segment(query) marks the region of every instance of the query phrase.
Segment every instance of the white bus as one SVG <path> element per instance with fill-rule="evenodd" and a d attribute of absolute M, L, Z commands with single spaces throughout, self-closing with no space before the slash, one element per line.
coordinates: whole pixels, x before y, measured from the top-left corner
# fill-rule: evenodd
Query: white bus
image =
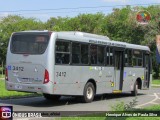
<path fill-rule="evenodd" d="M 112 93 L 130 92 L 134 95 L 137 95 L 138 89 L 149 89 L 152 76 L 151 70 L 150 49 L 146 46 L 136 45 L 123 42 L 113 41 L 108 38 L 104 36 L 80 32 L 62 32 L 40 31 L 24 31 L 20 32 L 16 32 L 12 34 L 9 42 L 7 54 L 6 65 L 6 86 L 7 90 L 21 91 L 43 93 L 44 97 L 47 99 L 55 100 L 60 98 L 60 96 L 65 95 L 81 97 L 84 102 L 89 102 L 93 101 L 95 95 L 99 94 Z"/>

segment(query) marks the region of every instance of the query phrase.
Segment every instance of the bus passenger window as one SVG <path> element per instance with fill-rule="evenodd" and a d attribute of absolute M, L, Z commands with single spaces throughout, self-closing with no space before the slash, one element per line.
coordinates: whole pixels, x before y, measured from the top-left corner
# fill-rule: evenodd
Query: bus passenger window
<path fill-rule="evenodd" d="M 80 63 L 80 44 L 78 43 L 72 43 L 72 62 L 73 64 L 77 64 Z"/>
<path fill-rule="evenodd" d="M 133 65 L 134 66 L 138 66 L 136 64 L 137 62 L 135 56 L 133 56 L 132 66 Z"/>
<path fill-rule="evenodd" d="M 56 63 L 61 64 L 62 64 L 62 58 L 60 53 L 56 53 Z"/>
<path fill-rule="evenodd" d="M 109 47 L 107 47 L 106 50 L 106 57 L 105 55 L 106 59 L 106 63 L 104 64 L 109 65 Z"/>
<path fill-rule="evenodd" d="M 62 54 L 63 65 L 64 64 L 69 64 L 69 59 L 70 61 L 69 56 L 71 55 L 67 54 Z"/>
<path fill-rule="evenodd" d="M 98 64 L 104 64 L 104 47 L 100 46 L 98 48 Z"/>
<path fill-rule="evenodd" d="M 81 63 L 84 64 L 88 64 L 88 45 L 86 44 L 81 44 Z"/>
<path fill-rule="evenodd" d="M 128 63 L 128 50 L 126 48 L 125 53 L 125 66 L 126 66 L 130 65 Z"/>
<path fill-rule="evenodd" d="M 137 59 L 138 61 L 137 65 L 138 63 L 138 66 L 142 66 L 142 59 Z"/>
<path fill-rule="evenodd" d="M 132 56 L 133 58 L 132 54 L 132 50 L 128 50 L 128 66 L 133 66 L 132 61 Z"/>
<path fill-rule="evenodd" d="M 113 65 L 113 48 L 110 48 L 110 65 Z"/>
<path fill-rule="evenodd" d="M 56 44 L 56 59 L 55 60 L 57 64 L 69 64 L 70 60 L 70 43 L 69 42 L 57 41 Z"/>
<path fill-rule="evenodd" d="M 142 67 L 143 66 L 142 57 L 143 59 L 142 55 L 143 57 L 142 52 L 143 51 L 137 50 L 133 50 L 133 54 L 134 60 L 133 58 L 134 62 L 133 65 L 136 66 L 141 66 Z"/>
<path fill-rule="evenodd" d="M 108 66 L 112 66 L 113 64 L 113 48 L 107 47 L 106 50 L 106 57 L 105 55 L 106 59 L 106 63 L 104 63 Z"/>
<path fill-rule="evenodd" d="M 91 60 L 90 58 L 91 64 L 97 64 L 97 45 L 92 45 L 90 46 L 90 50 Z"/>
<path fill-rule="evenodd" d="M 126 49 L 125 52 L 125 64 L 126 68 L 128 66 L 133 66 L 134 62 L 134 60 L 132 54 L 132 50 L 130 49 Z"/>

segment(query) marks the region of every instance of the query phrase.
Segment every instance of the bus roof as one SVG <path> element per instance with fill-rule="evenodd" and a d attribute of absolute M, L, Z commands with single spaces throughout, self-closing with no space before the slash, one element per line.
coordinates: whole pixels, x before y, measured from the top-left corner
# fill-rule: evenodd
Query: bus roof
<path fill-rule="evenodd" d="M 14 32 L 17 33 L 22 33 L 26 32 L 30 33 L 33 32 L 38 33 L 36 32 L 43 33 L 52 32 L 57 34 L 58 38 L 73 38 L 71 37 L 75 38 L 79 38 L 76 41 L 86 42 L 100 44 L 115 46 L 119 47 L 123 47 L 131 49 L 138 49 L 143 50 L 150 51 L 149 47 L 147 46 L 132 44 L 129 43 L 116 41 L 109 39 L 109 37 L 100 35 L 93 34 L 84 32 L 74 31 L 63 31 L 59 32 L 44 30 L 41 31 L 37 30 L 29 30 L 31 31 L 26 31 Z M 76 39 L 72 39 L 73 41 Z"/>
<path fill-rule="evenodd" d="M 65 37 L 70 36 L 74 36 L 80 38 L 85 38 L 85 40 L 79 39 L 79 41 L 87 42 L 91 42 L 89 41 L 96 43 L 96 39 L 98 41 L 102 41 L 97 43 L 101 44 L 102 42 L 102 44 L 106 42 L 107 40 L 107 42 L 113 44 L 111 43 L 119 45 L 119 47 L 125 47 L 131 49 L 138 49 L 143 50 L 150 51 L 149 47 L 147 46 L 132 44 L 124 42 L 115 41 L 110 39 L 106 36 L 98 35 L 89 33 L 81 32 L 71 31 L 73 32 L 57 32 L 57 33 L 60 38 L 65 35 Z"/>

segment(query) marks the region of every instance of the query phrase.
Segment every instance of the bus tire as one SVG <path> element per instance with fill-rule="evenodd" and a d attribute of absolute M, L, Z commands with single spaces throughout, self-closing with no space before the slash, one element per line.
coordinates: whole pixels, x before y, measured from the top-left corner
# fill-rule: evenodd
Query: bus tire
<path fill-rule="evenodd" d="M 43 93 L 44 98 L 48 100 L 59 100 L 61 96 L 59 95 L 52 95 Z"/>
<path fill-rule="evenodd" d="M 90 82 L 89 82 L 85 85 L 83 95 L 83 102 L 88 103 L 93 101 L 95 93 L 95 89 L 94 85 Z"/>
<path fill-rule="evenodd" d="M 137 80 L 134 85 L 134 87 L 133 91 L 131 91 L 132 96 L 137 96 L 138 94 L 138 85 Z"/>

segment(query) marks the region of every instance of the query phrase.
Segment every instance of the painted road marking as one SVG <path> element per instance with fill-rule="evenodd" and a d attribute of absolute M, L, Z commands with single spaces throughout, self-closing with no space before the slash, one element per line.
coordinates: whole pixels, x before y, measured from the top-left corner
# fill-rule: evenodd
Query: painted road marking
<path fill-rule="evenodd" d="M 158 103 L 152 102 L 154 103 L 150 103 L 153 104 L 160 104 Z"/>
<path fill-rule="evenodd" d="M 158 95 L 156 95 L 160 93 L 154 93 L 155 98 L 152 100 L 143 104 L 138 105 L 134 108 L 141 108 L 141 107 L 146 105 L 149 104 L 156 104 L 155 101 L 159 99 L 160 99 Z"/>

